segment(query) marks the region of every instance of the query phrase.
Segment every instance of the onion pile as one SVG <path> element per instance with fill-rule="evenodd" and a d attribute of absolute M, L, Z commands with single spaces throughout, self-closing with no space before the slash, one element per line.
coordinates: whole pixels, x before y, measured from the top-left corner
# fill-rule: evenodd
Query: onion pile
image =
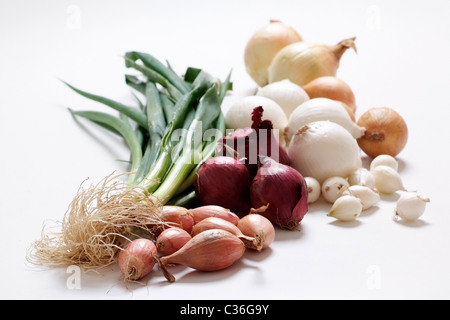
<path fill-rule="evenodd" d="M 236 213 L 241 217 L 249 213 L 251 208 L 259 208 L 267 205 L 267 210 L 260 213 L 273 223 L 284 228 L 293 229 L 299 224 L 308 210 L 307 189 L 303 176 L 296 170 L 290 166 L 291 161 L 285 149 L 272 134 L 272 124 L 269 119 L 262 120 L 264 110 L 262 106 L 258 106 L 253 109 L 252 116 L 252 124 L 250 128 L 243 128 L 235 133 L 231 133 L 224 138 L 218 148 L 226 155 L 217 156 L 202 164 L 197 173 L 195 185 L 196 195 L 202 205 L 216 204 L 229 208 L 233 211 L 238 208 Z M 202 187 L 204 181 L 210 181 L 208 188 Z M 242 163 L 236 157 L 243 158 Z M 247 207 L 247 211 L 242 210 Z"/>
<path fill-rule="evenodd" d="M 263 51 L 258 54 L 265 57 L 263 69 L 267 68 L 268 81 L 255 81 L 258 86 L 255 92 L 255 97 L 264 97 L 268 99 L 269 110 L 273 104 L 278 105 L 276 119 L 284 118 L 279 109 L 284 112 L 288 120 L 284 129 L 277 125 L 282 134 L 279 140 L 287 154 L 290 163 L 283 163 L 300 173 L 302 187 L 287 187 L 293 180 L 287 177 L 284 188 L 273 181 L 278 180 L 272 175 L 256 178 L 255 167 L 252 172 L 253 181 L 250 193 L 251 203 L 254 207 L 269 204 L 265 214 L 273 223 L 286 226 L 281 217 L 290 217 L 280 208 L 284 207 L 300 220 L 302 215 L 297 213 L 292 209 L 296 201 L 289 198 L 290 191 L 305 190 L 307 196 L 301 196 L 296 200 L 307 198 L 306 203 L 311 204 L 322 198 L 327 202 L 332 204 L 328 216 L 344 221 L 352 221 L 360 216 L 361 212 L 375 206 L 381 199 L 380 195 L 407 191 L 398 169 L 398 164 L 396 158 L 405 147 L 408 140 L 408 129 L 405 119 L 394 109 L 387 107 L 372 107 L 363 111 L 359 119 L 356 114 L 358 107 L 355 93 L 349 83 L 337 75 L 341 58 L 346 51 L 351 48 L 356 52 L 355 36 L 339 42 L 335 45 L 327 45 L 301 39 L 282 46 L 272 46 L 267 54 Z M 228 137 L 237 142 L 245 136 L 245 158 L 252 144 L 257 145 L 257 140 L 250 137 L 250 132 L 242 127 Z M 414 195 L 407 200 L 413 203 L 417 201 L 419 209 L 410 216 L 420 217 L 429 198 Z M 403 220 L 408 220 L 404 212 L 406 194 L 396 209 L 396 220 L 403 216 Z M 272 41 L 282 36 L 266 28 L 266 36 Z M 245 109 L 241 108 L 240 118 L 249 116 L 248 108 L 257 106 L 247 105 Z M 370 168 L 363 167 L 362 154 L 369 156 Z M 251 56 L 246 55 L 246 66 L 251 65 Z M 263 192 L 263 180 L 269 186 Z M 232 118 L 238 113 L 230 112 L 228 117 Z M 263 170 L 264 166 L 260 161 L 258 168 Z M 252 36 L 248 44 L 255 42 Z M 278 187 L 278 199 L 274 196 Z M 282 167 L 278 164 L 272 169 L 278 168 Z M 300 207 L 308 209 L 303 203 Z M 260 185 L 256 189 L 256 180 Z M 278 217 L 272 216 L 275 211 Z M 292 33 L 292 27 L 288 27 Z"/>
<path fill-rule="evenodd" d="M 173 282 L 175 278 L 170 271 L 170 266 L 180 264 L 201 271 L 214 271 L 227 268 L 243 257 L 246 249 L 259 252 L 271 245 L 275 237 L 275 229 L 272 223 L 257 211 L 264 211 L 264 207 L 253 211 L 242 219 L 226 208 L 216 205 L 209 205 L 188 209 L 181 207 L 167 205 L 161 208 L 161 222 L 166 226 L 160 233 L 153 235 L 154 239 L 137 238 L 128 242 L 120 251 L 118 258 L 118 265 L 125 281 L 135 281 L 145 278 L 153 270 L 156 263 L 168 281 Z M 172 223 L 181 220 L 173 217 L 180 217 L 184 220 L 192 221 L 192 224 Z M 186 219 L 187 214 L 191 219 Z"/>

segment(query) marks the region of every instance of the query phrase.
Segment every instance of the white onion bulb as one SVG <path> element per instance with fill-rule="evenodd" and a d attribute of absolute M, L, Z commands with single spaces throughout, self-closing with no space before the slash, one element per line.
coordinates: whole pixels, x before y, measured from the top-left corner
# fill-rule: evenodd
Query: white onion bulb
<path fill-rule="evenodd" d="M 280 105 L 284 112 L 289 117 L 293 110 L 302 104 L 306 101 L 310 99 L 308 95 L 304 89 L 296 84 L 287 79 L 271 83 L 263 87 L 258 88 L 256 95 L 266 97 L 271 99 Z"/>
<path fill-rule="evenodd" d="M 291 166 L 297 170 L 304 176 L 310 176 L 315 178 L 322 184 L 328 177 L 338 176 L 346 178 L 357 169 L 362 166 L 360 150 L 355 138 L 345 129 L 341 126 L 331 121 L 317 121 L 304 126 L 297 131 L 290 142 L 288 150 L 288 154 L 291 161 Z"/>
<path fill-rule="evenodd" d="M 398 171 L 398 162 L 393 156 L 385 154 L 383 154 L 376 157 L 371 161 L 370 166 L 370 170 L 374 169 L 376 166 L 383 165 L 390 167 L 397 171 Z"/>
<path fill-rule="evenodd" d="M 230 107 L 225 116 L 225 120 L 227 128 L 232 129 L 237 129 L 251 127 L 252 123 L 252 112 L 255 107 L 262 106 L 264 110 L 263 113 L 263 119 L 271 120 L 274 128 L 283 132 L 288 120 L 283 110 L 277 103 L 270 99 L 262 96 L 247 96 L 237 99 Z"/>
<path fill-rule="evenodd" d="M 315 178 L 311 177 L 304 177 L 304 179 L 306 183 L 308 191 L 308 203 L 312 203 L 316 202 L 319 198 L 321 193 L 321 187 L 319 182 Z"/>
<path fill-rule="evenodd" d="M 430 198 L 425 198 L 420 195 L 416 192 L 404 192 L 400 197 L 397 202 L 395 212 L 395 217 L 399 217 L 405 220 L 410 221 L 414 221 L 420 218 L 424 214 L 426 207 L 426 203 L 430 202 Z"/>
<path fill-rule="evenodd" d="M 315 98 L 307 101 L 300 105 L 293 111 L 289 117 L 288 124 L 285 133 L 287 142 L 289 141 L 298 129 L 311 122 L 317 121 L 328 120 L 336 123 L 342 126 L 351 133 L 354 138 L 356 139 L 362 136 L 365 130 L 363 127 L 359 127 L 352 119 L 340 102 L 326 98 Z"/>

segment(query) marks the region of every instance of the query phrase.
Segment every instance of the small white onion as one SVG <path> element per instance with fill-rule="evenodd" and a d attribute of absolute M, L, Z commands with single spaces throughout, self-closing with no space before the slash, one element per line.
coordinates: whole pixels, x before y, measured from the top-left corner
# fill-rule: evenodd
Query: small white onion
<path fill-rule="evenodd" d="M 430 198 L 425 198 L 420 195 L 416 192 L 410 191 L 412 192 L 406 192 L 401 195 L 397 202 L 395 212 L 395 217 L 399 217 L 405 220 L 410 221 L 415 221 L 421 217 L 424 213 L 426 208 L 426 203 L 430 202 Z"/>
<path fill-rule="evenodd" d="M 362 166 L 360 149 L 356 141 L 350 133 L 340 125 L 330 121 L 317 121 L 304 126 L 297 131 L 290 142 L 288 150 L 288 154 L 291 161 L 291 165 L 303 175 L 313 177 L 322 183 L 329 177 L 338 176 L 346 178 L 357 169 Z"/>
<path fill-rule="evenodd" d="M 355 185 L 366 186 L 370 188 L 375 188 L 375 181 L 373 175 L 368 169 L 364 168 L 359 168 L 353 172 L 348 178 L 348 181 L 350 185 Z"/>
<path fill-rule="evenodd" d="M 272 120 L 273 128 L 283 131 L 287 124 L 287 117 L 281 107 L 277 103 L 270 99 L 262 96 L 246 96 L 235 101 L 228 110 L 225 116 L 225 120 L 227 128 L 232 129 L 237 129 L 251 127 L 252 123 L 252 112 L 255 107 L 262 106 L 264 110 L 263 113 L 263 119 Z"/>
<path fill-rule="evenodd" d="M 345 222 L 354 221 L 358 217 L 359 217 L 362 211 L 362 205 L 361 201 L 357 197 L 350 195 L 343 195 L 336 200 L 333 204 L 327 216 L 335 218 L 341 221 L 347 221 Z"/>
<path fill-rule="evenodd" d="M 376 157 L 371 161 L 370 166 L 370 170 L 374 169 L 376 166 L 383 165 L 391 167 L 395 170 L 398 171 L 398 162 L 395 158 L 390 155 L 384 154 L 383 154 Z"/>
<path fill-rule="evenodd" d="M 335 176 L 336 177 L 331 177 L 326 179 L 322 184 L 321 189 L 322 195 L 325 200 L 331 203 L 335 203 L 336 199 L 342 195 L 342 190 L 350 186 L 347 180 L 341 177 Z"/>
<path fill-rule="evenodd" d="M 375 186 L 378 192 L 382 193 L 391 194 L 397 191 L 401 190 L 405 190 L 402 179 L 399 173 L 391 167 L 384 165 L 378 165 L 370 172 L 374 175 L 375 182 Z"/>
<path fill-rule="evenodd" d="M 351 118 L 349 114 L 342 105 L 342 103 L 328 98 L 315 98 L 307 101 L 300 105 L 290 114 L 287 127 L 285 133 L 288 142 L 298 129 L 307 124 L 316 121 L 321 121 L 326 120 L 334 122 L 340 125 L 350 132 L 350 133 L 355 139 L 359 138 L 364 134 L 365 128 L 358 126 Z"/>
<path fill-rule="evenodd" d="M 310 99 L 307 93 L 303 88 L 287 79 L 271 83 L 263 87 L 258 88 L 256 95 L 259 96 L 263 96 L 273 100 L 274 101 L 279 104 L 284 111 L 287 117 L 289 117 L 293 110 L 299 106 L 306 101 Z"/>
<path fill-rule="evenodd" d="M 304 179 L 306 183 L 308 191 L 308 203 L 313 203 L 317 201 L 320 196 L 321 192 L 321 187 L 319 182 L 315 178 L 311 177 L 304 177 Z"/>
<path fill-rule="evenodd" d="M 362 204 L 362 210 L 366 210 L 370 208 L 376 204 L 380 199 L 380 196 L 378 192 L 366 186 L 358 185 L 353 185 L 349 187 L 348 188 L 348 189 L 343 192 L 343 195 L 350 194 L 360 199 Z"/>

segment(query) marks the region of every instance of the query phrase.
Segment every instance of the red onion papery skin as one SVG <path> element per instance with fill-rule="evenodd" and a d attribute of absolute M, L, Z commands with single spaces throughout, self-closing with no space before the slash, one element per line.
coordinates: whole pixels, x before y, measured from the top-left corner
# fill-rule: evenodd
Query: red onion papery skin
<path fill-rule="evenodd" d="M 262 106 L 257 106 L 259 107 L 254 108 L 252 114 L 252 128 L 258 132 L 258 157 L 269 157 L 278 162 L 286 165 L 290 165 L 290 160 L 288 154 L 286 150 L 279 142 L 275 137 L 273 133 L 273 125 L 271 121 L 267 119 L 262 121 L 263 112 L 264 110 Z"/>
<path fill-rule="evenodd" d="M 289 166 L 277 162 L 269 158 L 265 158 L 255 177 L 252 182 L 250 192 L 251 203 L 253 208 L 258 208 L 265 205 L 269 205 L 266 211 L 260 213 L 273 223 L 283 228 L 290 229 L 297 227 L 300 222 L 308 211 L 307 195 L 308 195 L 306 183 L 302 175 L 296 170 Z"/>
<path fill-rule="evenodd" d="M 236 157 L 242 160 L 247 167 L 252 178 L 255 176 L 259 166 L 259 156 L 267 156 L 283 164 L 290 165 L 290 160 L 287 151 L 279 142 L 273 134 L 273 123 L 269 120 L 262 120 L 263 110 L 263 106 L 255 107 L 252 113 L 252 127 L 238 129 L 227 134 L 218 145 L 218 150 L 219 154 L 227 156 Z"/>
<path fill-rule="evenodd" d="M 251 181 L 250 173 L 245 165 L 236 158 L 222 156 L 218 156 L 206 160 L 200 167 L 196 175 L 194 182 L 194 188 L 197 197 L 202 206 L 209 205 L 217 205 L 226 208 L 230 210 L 240 217 L 247 214 L 251 208 L 249 193 Z"/>

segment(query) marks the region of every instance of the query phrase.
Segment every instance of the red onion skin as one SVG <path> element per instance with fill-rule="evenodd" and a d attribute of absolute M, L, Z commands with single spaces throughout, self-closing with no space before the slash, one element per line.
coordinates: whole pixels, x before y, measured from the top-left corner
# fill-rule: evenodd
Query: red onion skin
<path fill-rule="evenodd" d="M 258 170 L 257 174 L 253 180 L 250 192 L 251 201 L 253 208 L 258 208 L 265 205 L 269 205 L 266 211 L 260 213 L 273 223 L 281 227 L 291 229 L 295 228 L 301 221 L 308 211 L 307 194 L 307 188 L 306 183 L 302 175 L 296 170 L 289 166 L 279 163 L 267 157 L 264 164 Z"/>
<path fill-rule="evenodd" d="M 200 167 L 197 173 L 194 182 L 195 193 L 202 206 L 209 205 L 217 205 L 228 209 L 240 216 L 247 215 L 251 208 L 249 193 L 251 181 L 250 174 L 245 165 L 235 158 L 222 156 L 218 156 L 206 160 Z"/>
<path fill-rule="evenodd" d="M 247 167 L 252 178 L 255 176 L 259 166 L 259 156 L 267 156 L 283 164 L 290 165 L 290 160 L 286 150 L 275 137 L 272 131 L 272 128 L 262 128 L 258 129 L 258 135 L 255 129 L 249 127 L 247 128 L 238 129 L 224 136 L 218 147 L 218 152 L 225 156 L 236 157 L 243 160 L 242 161 Z"/>

